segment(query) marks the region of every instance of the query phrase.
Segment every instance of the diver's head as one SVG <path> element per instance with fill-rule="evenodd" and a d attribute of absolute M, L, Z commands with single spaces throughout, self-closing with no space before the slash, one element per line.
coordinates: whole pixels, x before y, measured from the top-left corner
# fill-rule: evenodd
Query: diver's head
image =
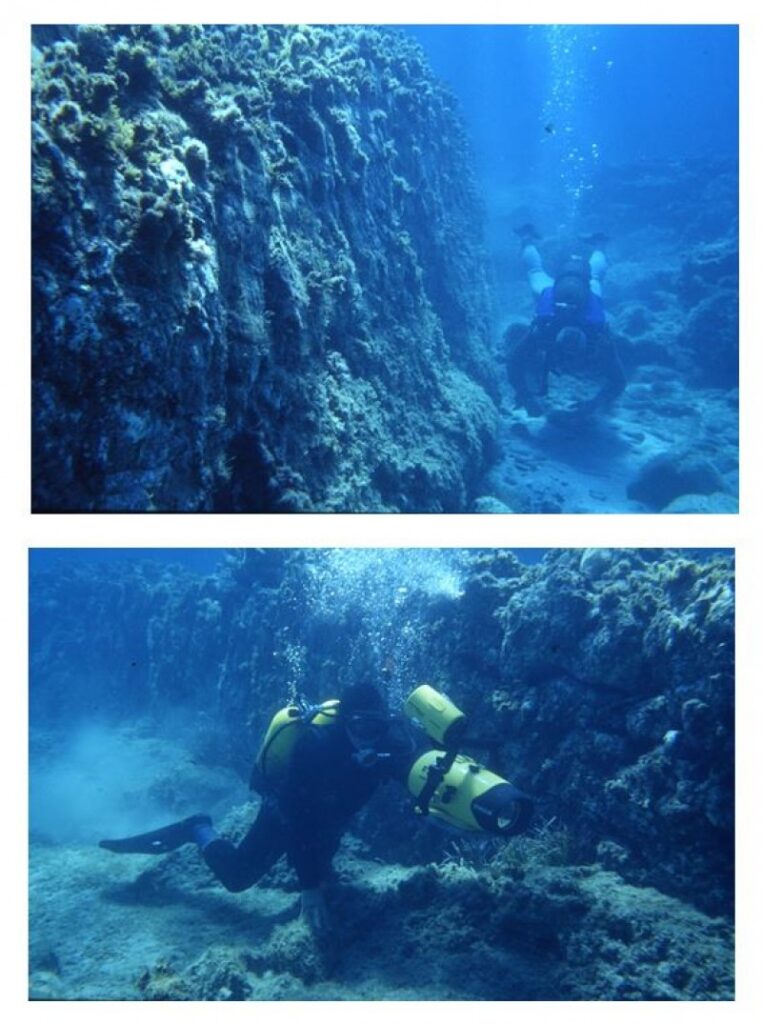
<path fill-rule="evenodd" d="M 581 257 L 577 256 L 571 256 L 562 264 L 554 284 L 554 299 L 556 306 L 561 309 L 572 313 L 582 313 L 585 308 L 590 290 L 590 279 L 591 275 L 589 262 Z"/>
<path fill-rule="evenodd" d="M 389 728 L 391 719 L 382 693 L 370 683 L 356 683 L 345 688 L 341 696 L 340 709 L 340 717 L 350 741 L 358 749 L 372 747 L 383 739 Z"/>

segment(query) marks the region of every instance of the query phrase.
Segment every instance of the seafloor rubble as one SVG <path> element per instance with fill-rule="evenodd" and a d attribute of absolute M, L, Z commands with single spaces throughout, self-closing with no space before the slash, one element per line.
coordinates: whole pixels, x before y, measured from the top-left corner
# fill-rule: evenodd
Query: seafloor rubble
<path fill-rule="evenodd" d="M 83 722 L 113 722 L 108 748 L 118 786 L 100 764 L 101 817 L 86 840 L 33 832 L 31 881 L 33 994 L 39 998 L 589 998 L 730 999 L 733 990 L 734 584 L 731 556 L 692 557 L 689 552 L 593 549 L 551 552 L 536 566 L 524 566 L 508 552 L 247 552 L 207 579 L 159 567 L 68 569 L 36 576 L 32 604 L 33 779 L 57 776 L 61 743 Z M 297 917 L 295 880 L 280 866 L 254 891 L 231 897 L 210 877 L 193 848 L 159 859 L 108 857 L 94 846 L 110 812 L 140 815 L 142 785 L 154 816 L 177 817 L 206 808 L 230 835 L 242 835 L 256 808 L 245 800 L 245 782 L 259 737 L 270 716 L 297 688 L 310 699 L 326 698 L 348 680 L 364 676 L 381 681 L 395 702 L 423 679 L 447 692 L 470 716 L 470 752 L 521 786 L 537 804 L 533 830 L 509 843 L 442 832 L 416 817 L 403 790 L 390 784 L 364 810 L 343 847 L 330 897 L 337 932 L 327 947 L 316 947 Z M 84 912 L 94 929 L 83 946 L 72 923 Z M 130 765 L 148 765 L 148 782 Z"/>
<path fill-rule="evenodd" d="M 558 850 L 546 838 L 526 841 L 519 856 L 507 849 L 479 867 L 449 856 L 438 863 L 408 867 L 369 859 L 357 841 L 348 841 L 336 861 L 336 879 L 328 893 L 333 932 L 317 943 L 298 916 L 298 896 L 289 880 L 273 872 L 255 889 L 233 896 L 211 882 L 194 849 L 161 858 L 111 858 L 84 849 L 34 848 L 33 882 L 37 888 L 31 958 L 32 999 L 289 1000 L 726 999 L 733 996 L 732 927 L 726 919 L 713 918 L 654 889 L 627 885 L 616 872 L 601 867 L 557 865 Z M 83 942 L 82 919 L 89 921 Z"/>
<path fill-rule="evenodd" d="M 358 27 L 240 26 L 74 26 L 36 30 L 33 69 L 34 499 L 37 509 L 319 511 L 344 510 L 464 510 L 489 456 L 496 426 L 485 273 L 478 226 L 480 218 L 461 128 L 451 95 L 431 76 L 418 46 L 394 31 Z"/>

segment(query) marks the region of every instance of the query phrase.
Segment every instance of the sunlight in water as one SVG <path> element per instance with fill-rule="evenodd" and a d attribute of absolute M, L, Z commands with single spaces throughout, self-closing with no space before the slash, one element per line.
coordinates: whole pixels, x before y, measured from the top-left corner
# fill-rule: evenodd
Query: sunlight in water
<path fill-rule="evenodd" d="M 571 230 L 575 228 L 581 199 L 592 187 L 592 175 L 600 156 L 599 144 L 594 137 L 596 96 L 592 76 L 592 64 L 601 58 L 598 42 L 600 31 L 596 26 L 543 25 L 543 39 L 549 66 L 547 95 L 541 111 L 544 144 L 552 161 L 565 202 L 565 209 Z"/>

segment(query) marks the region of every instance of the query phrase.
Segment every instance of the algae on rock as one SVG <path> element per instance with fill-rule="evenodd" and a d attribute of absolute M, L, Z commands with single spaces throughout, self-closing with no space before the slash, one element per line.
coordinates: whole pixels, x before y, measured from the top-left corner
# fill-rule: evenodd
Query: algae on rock
<path fill-rule="evenodd" d="M 497 424 L 485 267 L 464 134 L 449 94 L 431 75 L 416 44 L 394 30 L 346 26 L 188 26 L 43 27 L 37 32 L 33 79 L 34 507 L 39 510 L 308 511 L 459 511 L 468 509 L 473 489 L 490 456 Z"/>

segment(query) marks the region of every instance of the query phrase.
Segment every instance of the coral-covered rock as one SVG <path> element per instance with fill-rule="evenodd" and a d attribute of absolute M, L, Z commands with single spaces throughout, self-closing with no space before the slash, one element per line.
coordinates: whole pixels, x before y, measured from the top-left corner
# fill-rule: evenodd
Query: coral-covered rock
<path fill-rule="evenodd" d="M 650 508 L 660 511 L 677 499 L 685 495 L 711 495 L 724 490 L 725 486 L 721 474 L 709 459 L 683 446 L 659 454 L 642 466 L 627 488 L 628 495 Z"/>
<path fill-rule="evenodd" d="M 291 26 L 83 26 L 37 32 L 33 80 L 34 506 L 40 510 L 466 511 L 492 452 L 497 419 L 485 267 L 464 136 L 450 93 L 431 76 L 418 46 L 389 28 Z"/>
<path fill-rule="evenodd" d="M 626 876 L 684 895 L 717 914 L 731 901 L 730 853 L 732 849 L 733 579 L 724 560 L 697 562 L 678 554 L 659 556 L 646 552 L 600 552 L 559 554 L 528 574 L 500 612 L 505 629 L 501 653 L 501 685 L 492 703 L 509 738 L 510 759 L 521 766 L 517 781 L 532 792 L 542 793 L 546 811 L 566 816 L 577 813 L 578 834 L 625 844 L 638 853 L 627 861 Z M 691 860 L 697 848 L 703 849 L 703 859 Z M 524 775 L 531 763 L 533 776 Z"/>

